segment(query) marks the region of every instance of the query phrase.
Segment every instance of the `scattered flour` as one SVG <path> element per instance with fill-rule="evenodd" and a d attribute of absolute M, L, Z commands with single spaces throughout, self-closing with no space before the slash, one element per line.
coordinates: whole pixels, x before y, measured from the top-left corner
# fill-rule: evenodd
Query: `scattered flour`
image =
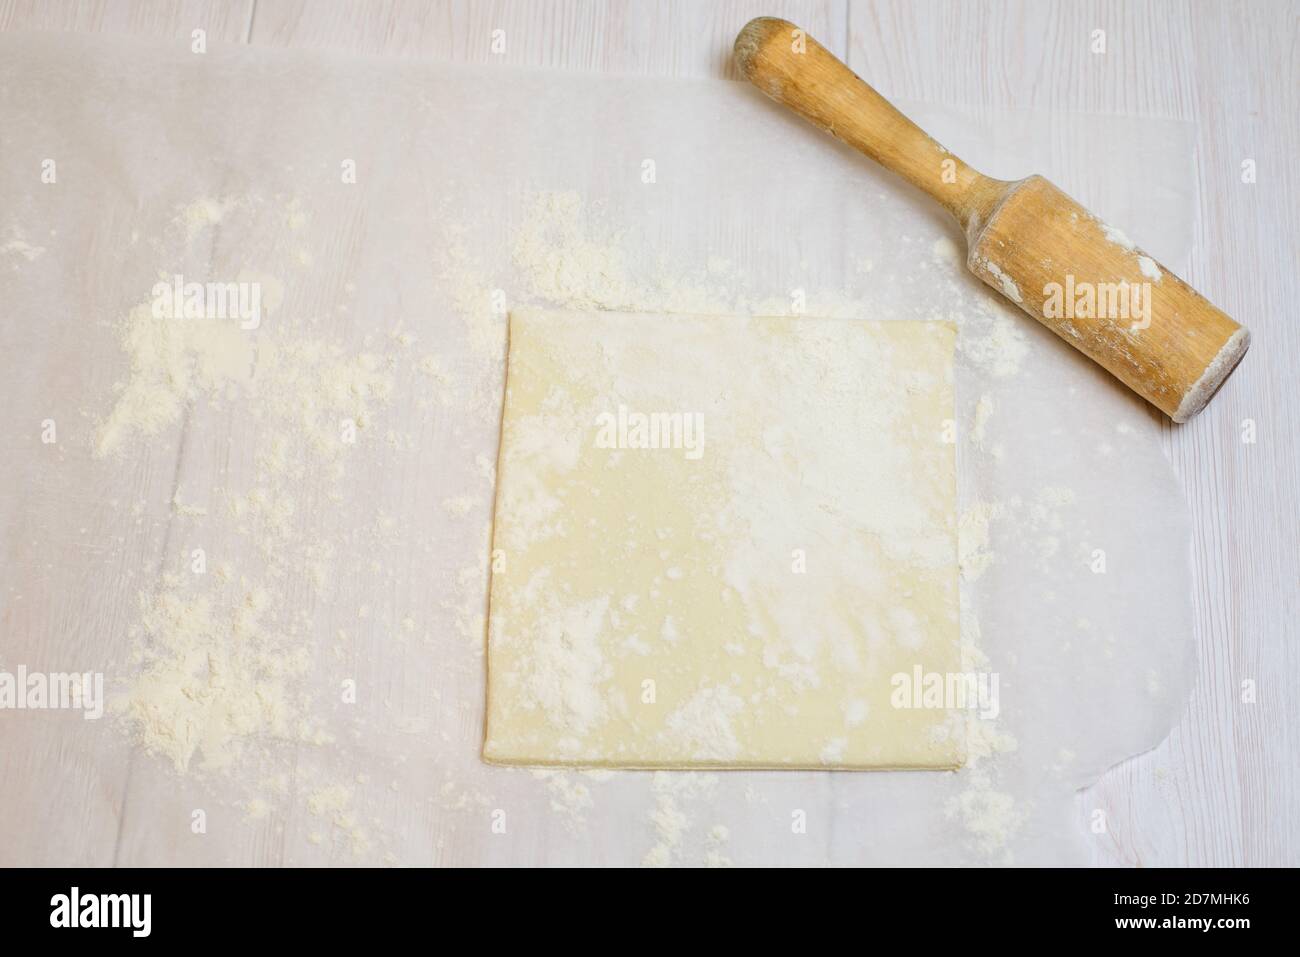
<path fill-rule="evenodd" d="M 576 774 L 567 771 L 550 769 L 535 769 L 533 776 L 545 782 L 547 791 L 550 797 L 550 809 L 564 820 L 566 826 L 573 830 L 580 830 L 586 821 L 586 814 L 593 806 L 593 797 L 587 784 L 582 780 L 575 780 Z"/>
<path fill-rule="evenodd" d="M 350 852 L 354 858 L 362 858 L 372 849 L 372 842 L 368 829 L 358 822 L 353 805 L 353 790 L 345 784 L 332 784 L 317 789 L 308 796 L 306 804 L 311 814 L 328 822 L 334 830 L 337 845 Z M 323 837 L 314 843 L 323 843 Z"/>
<path fill-rule="evenodd" d="M 974 422 L 971 435 L 973 444 L 978 448 L 985 449 L 986 433 L 987 427 L 995 409 L 995 401 L 991 395 L 986 393 L 982 395 L 977 402 L 974 417 Z"/>
<path fill-rule="evenodd" d="M 260 820 L 264 819 L 270 815 L 272 808 L 270 804 L 265 800 L 261 798 L 254 798 L 244 802 L 245 818 L 248 820 Z"/>
<path fill-rule="evenodd" d="M 121 344 L 130 364 L 129 378 L 120 385 L 111 413 L 98 426 L 94 451 L 99 458 L 118 451 L 131 437 L 151 437 L 177 422 L 188 403 L 204 395 L 219 403 L 228 388 L 237 385 L 247 386 L 251 379 L 255 350 L 253 339 L 235 323 L 221 320 L 163 320 L 154 318 L 150 302 L 143 302 L 132 309 L 120 331 Z"/>
<path fill-rule="evenodd" d="M 958 823 L 965 831 L 973 848 L 984 855 L 999 855 L 1004 863 L 1012 863 L 1007 844 L 1023 821 L 1023 812 L 1011 794 L 996 789 L 991 776 L 981 769 L 969 769 L 963 772 L 967 777 L 967 787 L 949 801 L 946 810 L 948 817 Z"/>
<path fill-rule="evenodd" d="M 727 845 L 730 838 L 730 832 L 726 826 L 720 824 L 714 826 L 707 836 L 705 846 L 705 866 L 713 868 L 725 868 L 734 866 L 732 861 L 726 854 Z"/>
<path fill-rule="evenodd" d="M 1028 343 L 1019 317 L 980 299 L 968 315 L 949 315 L 949 319 L 958 322 L 960 332 L 958 342 L 958 352 L 983 373 L 999 378 L 1014 376 L 1019 372 L 1029 351 Z"/>
<path fill-rule="evenodd" d="M 221 223 L 227 212 L 237 205 L 237 200 L 233 198 L 219 199 L 208 197 L 200 197 L 183 208 L 177 216 L 177 221 L 185 227 L 187 241 L 191 242 L 206 228 Z"/>
<path fill-rule="evenodd" d="M 1148 278 L 1156 282 L 1160 282 L 1162 278 L 1162 273 L 1159 267 L 1152 258 L 1141 254 L 1138 258 L 1139 267 L 1142 274 Z"/>
<path fill-rule="evenodd" d="M 113 699 L 113 709 L 123 714 L 143 750 L 167 758 L 179 772 L 189 771 L 196 756 L 205 770 L 226 770 L 252 748 L 264 752 L 271 741 L 326 743 L 328 738 L 309 718 L 309 699 L 292 688 L 309 664 L 308 650 L 295 643 L 294 637 L 265 624 L 270 598 L 268 591 L 243 583 L 241 601 L 215 604 L 206 594 L 193 594 L 179 576 L 167 575 L 155 595 L 142 595 L 141 621 L 136 636 L 137 672 L 125 694 Z"/>
<path fill-rule="evenodd" d="M 1101 227 L 1104 235 L 1107 240 L 1127 252 L 1138 253 L 1136 244 L 1122 231 L 1112 226 L 1102 223 Z M 1156 262 L 1151 257 L 1139 253 L 1137 257 L 1138 266 L 1142 275 L 1154 282 L 1160 282 L 1162 278 L 1162 272 Z"/>
<path fill-rule="evenodd" d="M 651 788 L 654 803 L 649 818 L 657 839 L 655 844 L 643 858 L 642 865 L 648 867 L 665 867 L 683 863 L 682 841 L 694 824 L 686 809 L 692 801 L 712 796 L 717 783 L 716 775 L 693 772 L 676 772 L 660 771 L 654 773 Z M 721 862 L 720 849 L 725 838 L 715 827 L 710 836 L 712 844 L 706 845 L 706 854 L 716 854 Z"/>
<path fill-rule="evenodd" d="M 132 308 L 116 327 L 127 369 L 93 435 L 92 454 L 112 463 L 163 437 L 172 444 L 183 421 L 202 428 L 214 413 L 231 428 L 240 469 L 224 468 L 204 507 L 185 503 L 177 490 L 171 502 L 172 515 L 188 520 L 187 538 L 213 552 L 212 570 L 164 574 L 157 586 L 140 592 L 130 672 L 111 704 L 122 725 L 141 748 L 166 760 L 179 774 L 221 775 L 232 788 L 251 787 L 248 772 L 286 762 L 298 745 L 327 746 L 334 740 L 324 724 L 329 712 L 310 695 L 325 642 L 317 636 L 309 601 L 328 597 L 342 545 L 348 552 L 372 553 L 377 537 L 391 537 L 392 529 L 355 529 L 329 533 L 311 517 L 323 504 L 343 502 L 347 464 L 379 441 L 376 420 L 392 403 L 398 375 L 419 381 L 414 358 L 401 358 L 410 344 L 399 335 L 387 339 L 390 355 L 373 346 L 353 347 L 320 332 L 313 321 L 282 311 L 283 285 L 277 278 L 244 270 L 239 281 L 260 283 L 264 321 L 254 330 L 228 320 L 156 319 L 147 300 Z M 248 228 L 238 217 L 255 214 L 258 202 L 199 199 L 183 209 L 173 224 L 189 243 L 217 222 Z M 369 833 L 339 808 L 330 814 L 348 850 L 361 857 L 374 845 Z M 284 791 L 245 800 L 246 816 L 254 820 L 294 795 Z M 389 447 L 411 451 L 410 438 L 389 432 Z M 286 217 L 301 226 L 302 210 L 291 205 Z M 356 558 L 380 569 L 372 557 Z"/>
<path fill-rule="evenodd" d="M 958 545 L 959 565 L 963 579 L 973 581 L 979 578 L 994 560 L 995 556 L 990 547 L 989 524 L 1003 513 L 1002 504 L 995 502 L 978 502 L 968 508 L 961 516 L 958 526 Z"/>
<path fill-rule="evenodd" d="M 250 334 L 225 321 L 155 321 L 146 302 L 131 310 L 119 330 L 129 369 L 95 435 L 94 454 L 109 459 L 173 430 L 193 409 L 238 410 L 252 418 L 256 477 L 249 486 L 216 490 L 225 510 L 172 503 L 176 515 L 229 523 L 263 555 L 265 567 L 192 579 L 168 575 L 157 590 L 142 595 L 134 677 L 115 704 L 141 747 L 166 759 L 179 771 L 225 771 L 254 763 L 282 746 L 330 743 L 302 679 L 317 653 L 308 617 L 293 605 L 286 583 L 297 568 L 321 591 L 333 575 L 334 543 L 313 539 L 298 518 L 308 506 L 297 498 L 303 476 L 323 473 L 338 498 L 346 464 L 390 404 L 400 375 L 427 383 L 421 404 L 492 416 L 498 405 L 507 302 L 452 229 L 432 268 L 445 284 L 479 369 L 453 375 L 442 355 L 411 356 L 416 339 L 408 333 L 380 334 L 398 353 L 350 348 L 289 317 Z M 693 272 L 678 263 L 633 261 L 623 236 L 571 191 L 533 195 L 509 245 L 520 286 L 511 298 L 592 308 L 713 313 L 790 314 L 787 297 L 748 298 L 744 273 L 714 257 Z M 712 794 L 716 779 L 706 774 L 658 772 L 651 786 L 655 843 L 644 857 L 646 865 L 685 863 L 690 802 Z M 960 324 L 962 355 L 983 373 L 1004 378 L 1017 373 L 1029 349 L 1015 316 L 981 301 L 963 315 L 943 316 Z M 325 783 L 307 796 L 308 811 L 330 824 L 341 843 L 360 857 L 373 843 L 357 819 L 351 787 Z M 481 643 L 489 525 L 484 524 L 484 558 L 461 569 L 446 600 L 467 643 Z M 987 794 L 964 797 L 950 810 L 981 841 L 996 840 L 1014 828 L 1015 814 L 990 787 Z M 550 809 L 571 827 L 580 827 L 595 802 L 586 781 L 565 773 L 543 773 Z M 991 562 L 986 526 L 999 506 L 985 506 L 981 516 L 963 516 L 962 573 L 975 578 Z M 177 221 L 189 240 L 237 215 L 247 203 L 202 198 L 184 208 Z M 585 721 L 600 704 L 557 688 L 530 688 L 539 706 L 564 709 L 570 721 Z M 861 300 L 813 290 L 808 314 L 853 317 L 868 313 Z M 478 500 L 490 502 L 492 451 L 481 454 L 485 489 L 446 499 L 443 507 L 455 518 L 471 514 Z M 727 866 L 728 830 L 716 824 L 697 849 L 705 865 Z M 440 806 L 457 811 L 489 806 L 491 799 L 469 784 L 444 795 Z M 973 749 L 981 755 L 1008 749 L 1009 735 L 975 732 Z M 729 730 L 721 725 L 700 738 L 700 749 L 725 754 Z M 257 796 L 243 805 L 250 820 L 270 814 L 271 801 Z M 977 407 L 974 437 L 982 443 L 992 400 Z M 961 258 L 949 239 L 930 249 L 936 262 Z M 293 231 L 306 225 L 306 212 L 292 203 L 284 220 Z M 356 424 L 357 447 L 338 441 L 340 419 Z M 683 713 L 676 733 L 700 734 Z"/>
<path fill-rule="evenodd" d="M 999 266 L 990 260 L 984 259 L 983 264 L 987 270 L 997 281 L 1002 294 L 1017 304 L 1023 301 L 1020 290 L 1012 278 L 1003 272 Z"/>
<path fill-rule="evenodd" d="M 1107 224 L 1102 224 L 1102 229 L 1106 239 L 1110 242 L 1121 247 L 1127 251 L 1132 251 L 1136 248 L 1135 244 L 1124 232 L 1117 228 Z"/>
<path fill-rule="evenodd" d="M 16 237 L 0 244 L 0 255 L 8 255 L 21 256 L 25 261 L 32 262 L 45 253 L 45 247 L 32 245 L 20 238 Z"/>

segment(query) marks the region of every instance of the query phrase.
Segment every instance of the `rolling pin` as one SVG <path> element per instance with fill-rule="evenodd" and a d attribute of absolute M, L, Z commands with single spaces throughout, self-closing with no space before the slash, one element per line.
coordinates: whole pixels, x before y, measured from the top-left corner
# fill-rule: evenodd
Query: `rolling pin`
<path fill-rule="evenodd" d="M 966 235 L 968 268 L 980 279 L 1112 374 L 1178 424 L 1199 413 L 1245 355 L 1250 333 L 1131 242 L 1123 233 L 1107 225 L 1040 175 L 1014 181 L 997 180 L 977 172 L 932 139 L 827 50 L 788 21 L 758 17 L 743 27 L 735 42 L 735 59 L 741 74 L 766 94 L 925 192 L 952 214 Z"/>

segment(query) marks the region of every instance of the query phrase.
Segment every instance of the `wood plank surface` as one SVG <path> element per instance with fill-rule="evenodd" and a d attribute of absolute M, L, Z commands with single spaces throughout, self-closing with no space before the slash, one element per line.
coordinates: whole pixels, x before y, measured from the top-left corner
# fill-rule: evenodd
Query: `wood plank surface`
<path fill-rule="evenodd" d="M 601 72 L 734 78 L 729 53 L 734 33 L 752 15 L 777 14 L 802 25 L 887 96 L 972 106 L 1134 114 L 1193 122 L 1197 137 L 1196 237 L 1187 280 L 1254 332 L 1252 352 L 1208 410 L 1186 427 L 1165 426 L 1164 443 L 1191 506 L 1198 669 L 1191 704 L 1170 738 L 1157 749 L 1110 771 L 1076 803 L 1082 833 L 1095 809 L 1105 809 L 1109 828 L 1091 837 L 1094 862 L 1123 865 L 1300 865 L 1300 698 L 1290 688 L 1300 672 L 1300 427 L 1295 410 L 1300 349 L 1300 253 L 1300 4 L 1293 0 L 1223 3 L 1206 0 L 1092 0 L 1088 2 L 896 0 L 666 2 L 566 0 L 387 2 L 288 0 L 55 0 L 0 0 L 0 30 L 70 31 L 184 39 L 201 26 L 213 41 Z M 252 828 L 247 843 L 202 856 L 211 863 L 279 863 L 283 840 Z M 148 859 L 147 836 L 122 832 L 113 859 L 126 862 Z M 116 827 L 102 816 L 89 815 L 75 829 Z M 505 30 L 505 52 L 491 52 L 493 30 Z M 1242 182 L 1243 163 L 1254 163 L 1255 182 Z M 1106 52 L 1093 52 L 1097 30 L 1105 31 Z M 1246 681 L 1256 685 L 1255 702 L 1242 702 Z M 50 846 L 51 864 L 69 848 Z"/>

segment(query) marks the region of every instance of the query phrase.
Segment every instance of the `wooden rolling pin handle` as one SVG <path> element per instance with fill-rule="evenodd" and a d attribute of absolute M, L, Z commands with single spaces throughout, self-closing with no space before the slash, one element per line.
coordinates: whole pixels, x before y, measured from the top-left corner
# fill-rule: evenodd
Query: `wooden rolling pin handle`
<path fill-rule="evenodd" d="M 792 23 L 779 18 L 761 17 L 748 22 L 735 41 L 735 60 L 742 75 L 771 98 L 789 107 L 828 133 L 906 179 L 948 209 L 970 238 L 989 218 L 999 202 L 1015 184 L 989 178 L 977 172 L 936 142 L 826 49 Z"/>

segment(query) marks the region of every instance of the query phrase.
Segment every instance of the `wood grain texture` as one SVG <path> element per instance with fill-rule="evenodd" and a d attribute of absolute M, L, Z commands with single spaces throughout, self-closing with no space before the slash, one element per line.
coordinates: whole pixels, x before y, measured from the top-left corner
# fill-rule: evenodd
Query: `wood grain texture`
<path fill-rule="evenodd" d="M 258 0 L 251 43 L 431 58 L 483 64 L 493 63 L 627 74 L 737 77 L 730 52 L 739 26 L 758 15 L 779 15 L 802 23 L 838 56 L 846 53 L 847 0 L 776 0 L 730 0 L 718 3 L 677 0 L 661 2 L 594 2 L 590 0 L 552 0 L 548 2 L 477 0 L 372 3 L 359 0 L 322 4 L 304 0 Z M 491 41 L 495 30 L 504 30 L 504 51 L 494 54 Z"/>
<path fill-rule="evenodd" d="M 1297 467 L 1296 367 L 1300 344 L 1293 307 L 1300 290 L 1296 253 L 1300 232 L 1300 179 L 1294 162 L 1299 148 L 1297 55 L 1300 44 L 1300 8 L 1294 3 L 1194 4 L 1190 19 L 1197 65 L 1195 106 L 1198 129 L 1198 258 L 1191 280 L 1258 328 L 1256 341 L 1264 345 L 1207 411 L 1209 418 L 1172 437 L 1171 454 L 1193 504 L 1202 666 L 1189 736 L 1195 744 L 1189 777 L 1189 860 L 1212 859 L 1249 865 L 1297 863 L 1300 853 L 1300 704 L 1292 685 L 1300 667 L 1300 607 L 1300 476 Z M 1258 685 L 1258 704 L 1242 704 L 1241 682 L 1250 680 Z M 1242 183 L 1241 163 L 1252 159 L 1260 172 L 1255 184 Z M 1255 445 L 1241 442 L 1244 421 L 1253 420 L 1260 433 Z"/>
<path fill-rule="evenodd" d="M 1298 671 L 1296 594 L 1300 585 L 1300 488 L 1294 404 L 1300 336 L 1286 306 L 1300 294 L 1294 251 L 1300 236 L 1300 188 L 1293 159 L 1299 146 L 1300 84 L 1296 84 L 1300 5 L 1280 0 L 1258 3 L 947 3 L 886 1 L 851 5 L 850 66 L 888 95 L 1001 107 L 1046 107 L 1060 111 L 1130 112 L 1192 120 L 1197 126 L 1198 217 L 1189 283 L 1253 330 L 1256 346 L 1208 409 L 1189 425 L 1165 427 L 1166 449 L 1182 481 L 1193 513 L 1196 622 L 1200 663 L 1194 695 L 1184 719 L 1162 746 L 1108 773 L 1078 804 L 1081 823 L 1098 807 L 1106 812 L 1109 830 L 1094 837 L 1094 861 L 1135 865 L 1295 865 L 1300 859 L 1299 701 L 1287 687 Z M 1261 172 L 1253 185 L 1241 182 L 1241 163 L 1251 158 Z M 1106 30 L 1107 53 L 1088 51 L 1094 29 Z M 1257 683 L 1257 704 L 1242 704 L 1242 681 Z M 1246 419 L 1253 420 L 1260 436 L 1254 445 L 1241 440 Z"/>
<path fill-rule="evenodd" d="M 126 2 L 116 0 L 0 0 L 0 30 L 33 30 L 88 33 L 120 34 L 155 39 L 168 38 L 189 40 L 194 29 L 205 29 L 209 40 L 233 43 L 246 43 L 255 0 L 154 0 L 150 2 Z"/>
<path fill-rule="evenodd" d="M 755 15 L 775 15 L 802 25 L 886 96 L 1000 108 L 1027 108 L 1125 113 L 1190 120 L 1197 125 L 1198 200 L 1194 256 L 1185 278 L 1255 334 L 1254 349 L 1207 410 L 1189 425 L 1164 428 L 1164 441 L 1191 506 L 1199 676 L 1181 724 L 1160 747 L 1110 771 L 1076 802 L 1083 834 L 1095 810 L 1104 810 L 1109 827 L 1091 837 L 1094 862 L 1127 865 L 1300 865 L 1300 699 L 1291 688 L 1300 670 L 1300 472 L 1295 405 L 1300 339 L 1294 312 L 1300 293 L 1295 250 L 1300 246 L 1300 185 L 1294 157 L 1300 154 L 1300 85 L 1297 81 L 1300 5 L 1292 0 L 1228 3 L 1205 0 L 956 3 L 937 0 L 842 0 L 838 2 L 536 2 L 309 2 L 305 0 L 0 2 L 0 29 L 70 30 L 184 38 L 198 24 L 214 39 L 267 45 L 625 73 L 735 77 L 729 54 L 736 30 Z M 278 863 L 284 858 L 281 841 L 256 832 L 222 858 L 222 863 Z M 122 834 L 114 859 L 126 862 L 148 858 L 145 831 Z M 82 829 L 102 826 L 106 805 L 101 796 L 88 795 Z M 70 786 L 89 791 L 106 785 L 77 776 L 75 755 L 67 754 Z M 1106 53 L 1092 53 L 1088 42 L 1098 28 L 1106 32 Z M 505 52 L 490 51 L 494 29 L 505 30 Z M 1052 176 L 1067 192 L 1081 170 Z M 1242 162 L 1255 163 L 1257 182 L 1242 182 Z M 1244 681 L 1255 682 L 1256 703 L 1242 703 Z M 1242 441 L 1248 419 L 1258 432 L 1255 443 Z"/>

